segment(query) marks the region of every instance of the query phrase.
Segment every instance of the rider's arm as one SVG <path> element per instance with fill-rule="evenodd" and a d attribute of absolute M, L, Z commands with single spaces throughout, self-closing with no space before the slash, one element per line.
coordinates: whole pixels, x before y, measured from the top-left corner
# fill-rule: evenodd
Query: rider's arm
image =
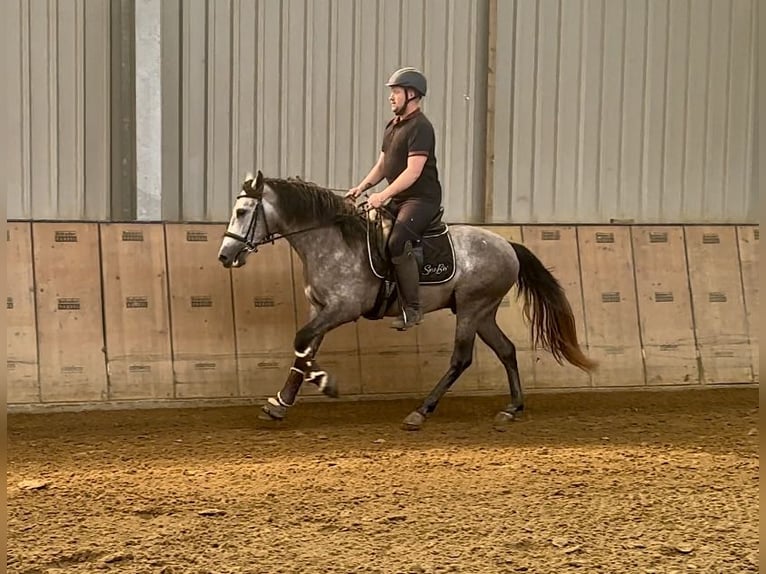
<path fill-rule="evenodd" d="M 382 195 L 381 199 L 385 201 L 410 188 L 416 181 L 417 181 L 429 156 L 421 154 L 412 154 L 408 156 L 407 166 L 403 172 L 384 190 L 380 192 Z"/>
<path fill-rule="evenodd" d="M 384 152 L 381 152 L 377 162 L 372 168 L 365 178 L 363 179 L 357 187 L 363 192 L 379 183 L 383 178 Z"/>

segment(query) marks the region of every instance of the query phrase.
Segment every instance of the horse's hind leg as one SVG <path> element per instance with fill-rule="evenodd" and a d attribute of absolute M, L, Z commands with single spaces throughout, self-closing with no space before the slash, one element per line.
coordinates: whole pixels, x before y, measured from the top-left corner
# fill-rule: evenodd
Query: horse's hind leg
<path fill-rule="evenodd" d="M 426 417 L 433 412 L 441 399 L 462 373 L 471 365 L 476 332 L 476 327 L 474 317 L 467 314 L 465 318 L 458 315 L 456 330 L 455 343 L 449 369 L 418 408 L 407 416 L 403 423 L 403 428 L 407 430 L 418 430 L 424 422 Z"/>
<path fill-rule="evenodd" d="M 499 430 L 505 430 L 505 426 L 520 414 L 524 408 L 524 400 L 518 368 L 516 350 L 515 346 L 506 336 L 497 324 L 494 314 L 479 326 L 478 333 L 480 337 L 494 352 L 505 368 L 510 389 L 511 401 L 509 405 L 495 416 L 495 428 Z"/>

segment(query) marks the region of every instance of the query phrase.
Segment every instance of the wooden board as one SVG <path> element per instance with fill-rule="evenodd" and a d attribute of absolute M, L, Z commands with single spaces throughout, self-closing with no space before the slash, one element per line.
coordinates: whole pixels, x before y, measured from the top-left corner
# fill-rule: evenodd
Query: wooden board
<path fill-rule="evenodd" d="M 40 401 L 36 315 L 32 256 L 31 223 L 7 223 L 7 309 L 6 313 L 7 339 L 7 373 L 8 379 L 7 398 L 8 404 L 21 403 L 36 403 Z"/>
<path fill-rule="evenodd" d="M 737 232 L 738 237 L 745 306 L 748 322 L 748 330 L 752 361 L 752 365 L 754 381 L 759 381 L 759 338 L 758 334 L 759 308 L 758 263 L 759 237 L 759 226 L 739 226 Z"/>
<path fill-rule="evenodd" d="M 522 311 L 523 305 L 523 299 L 517 298 L 518 292 L 515 285 L 504 298 L 499 308 L 496 316 L 498 325 L 512 342 L 516 345 L 518 366 L 523 388 L 534 388 L 534 364 L 535 354 L 532 350 L 529 326 L 523 317 Z M 492 350 L 477 337 L 475 353 L 475 360 L 479 378 L 478 389 L 484 391 L 493 391 L 501 393 L 509 392 L 508 378 L 504 367 Z M 500 227 L 492 226 L 489 230 L 510 241 L 523 244 L 521 227 L 517 226 Z"/>
<path fill-rule="evenodd" d="M 107 382 L 103 332 L 98 225 L 89 223 L 46 223 L 33 223 L 34 264 L 36 284 L 36 306 L 38 330 L 41 397 L 43 402 L 64 402 L 97 401 L 107 399 Z"/>
<path fill-rule="evenodd" d="M 238 395 L 238 377 L 235 351 L 232 295 L 230 272 L 218 262 L 217 255 L 224 226 L 211 224 L 165 224 L 171 309 L 171 326 L 176 397 L 229 397 Z"/>
<path fill-rule="evenodd" d="M 645 384 L 644 369 L 639 331 L 630 231 L 629 227 L 609 226 L 583 226 L 578 229 L 578 237 L 587 338 L 591 357 L 600 363 L 598 370 L 592 374 L 593 384 L 598 387 L 619 386 L 641 386 Z"/>
<path fill-rule="evenodd" d="M 362 391 L 362 381 L 357 328 L 358 322 L 343 325 L 329 332 L 324 338 L 316 358 L 321 368 L 336 377 L 339 392 L 344 395 L 359 395 Z M 309 306 L 305 293 L 305 282 L 302 262 L 295 252 L 291 251 L 294 282 L 295 314 L 296 318 L 295 331 L 303 327 L 309 320 Z M 306 385 L 301 389 L 301 394 L 308 396 L 320 394 L 314 385 Z M 289 347 L 292 351 L 293 342 L 292 338 Z"/>
<path fill-rule="evenodd" d="M 236 330 L 237 359 L 240 391 L 243 396 L 252 397 L 271 396 L 280 389 L 294 360 L 293 343 L 295 332 L 295 308 L 290 248 L 286 240 L 260 247 L 258 252 L 250 255 L 245 266 L 231 270 L 234 298 L 234 319 Z"/>
<path fill-rule="evenodd" d="M 697 343 L 699 350 L 702 369 L 701 380 L 705 383 L 739 383 L 753 381 L 752 360 L 748 338 L 748 330 L 743 297 L 742 281 L 735 226 L 687 226 L 685 230 L 687 255 Z"/>
<path fill-rule="evenodd" d="M 172 398 L 174 394 L 172 354 L 170 339 L 170 327 L 164 229 L 162 224 L 114 224 L 101 224 L 102 265 L 107 363 L 109 378 L 109 398 L 119 400 Z"/>
<path fill-rule="evenodd" d="M 683 227 L 674 226 L 662 227 L 640 226 L 632 229 L 632 235 L 640 326 L 645 358 L 646 385 L 670 385 L 699 384 L 699 376 L 684 243 Z"/>
<path fill-rule="evenodd" d="M 377 321 L 360 320 L 358 324 L 361 376 L 361 392 L 367 394 L 410 393 L 418 393 L 423 387 L 420 371 L 420 359 L 418 351 L 417 331 L 422 328 L 422 324 L 403 333 L 390 327 L 393 317 L 386 317 Z"/>
<path fill-rule="evenodd" d="M 575 318 L 578 340 L 583 351 L 588 354 L 580 278 L 577 236 L 576 229 L 571 226 L 524 226 L 522 230 L 525 246 L 531 250 L 552 273 L 564 289 Z M 566 389 L 592 386 L 590 375 L 566 363 L 559 365 L 548 351 L 540 349 L 535 351 L 534 380 L 536 388 L 555 388 Z"/>

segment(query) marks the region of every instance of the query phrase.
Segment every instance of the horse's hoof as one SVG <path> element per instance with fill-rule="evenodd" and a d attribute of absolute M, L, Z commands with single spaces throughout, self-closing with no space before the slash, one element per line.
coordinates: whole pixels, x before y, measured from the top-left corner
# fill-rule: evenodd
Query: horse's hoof
<path fill-rule="evenodd" d="M 258 416 L 259 419 L 265 421 L 281 421 L 286 417 L 287 408 L 280 405 L 274 405 L 268 402 L 262 406 L 261 411 Z"/>
<path fill-rule="evenodd" d="M 412 431 L 420 430 L 421 427 L 425 420 L 425 416 L 417 411 L 413 411 L 405 418 L 402 424 L 402 428 L 405 430 Z"/>
<path fill-rule="evenodd" d="M 505 432 L 507 429 L 509 424 L 513 422 L 516 418 L 514 414 L 504 411 L 500 411 L 495 417 L 493 423 L 494 429 L 500 432 Z"/>
<path fill-rule="evenodd" d="M 321 387 L 321 392 L 325 395 L 330 398 L 339 398 L 339 392 L 337 382 L 335 376 L 328 375 L 325 382 Z"/>

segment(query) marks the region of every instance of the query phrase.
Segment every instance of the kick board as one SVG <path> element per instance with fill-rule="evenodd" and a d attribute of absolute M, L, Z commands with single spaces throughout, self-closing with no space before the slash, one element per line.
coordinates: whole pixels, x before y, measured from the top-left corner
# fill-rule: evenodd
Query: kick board
<path fill-rule="evenodd" d="M 7 308 L 6 312 L 7 338 L 7 400 L 8 404 L 25 403 L 36 403 L 40 401 L 40 390 L 39 386 L 37 334 L 32 251 L 31 223 L 10 221 L 7 225 Z"/>
<path fill-rule="evenodd" d="M 740 226 L 737 230 L 738 237 L 745 306 L 748 323 L 748 330 L 752 361 L 754 382 L 759 380 L 759 343 L 758 328 L 759 308 L 758 266 L 759 226 Z"/>
<path fill-rule="evenodd" d="M 593 386 L 598 387 L 621 386 L 643 386 L 645 382 L 641 344 L 640 340 L 630 232 L 629 227 L 611 226 L 580 226 L 578 230 L 583 299 L 590 357 L 599 363 L 599 368 L 592 374 Z"/>
<path fill-rule="evenodd" d="M 585 326 L 581 285 L 576 227 L 571 226 L 524 226 L 522 229 L 524 245 L 531 250 L 552 273 L 564 289 L 574 315 L 579 343 L 584 353 L 589 354 L 585 332 Z M 591 378 L 588 374 L 566 363 L 559 365 L 549 352 L 539 349 L 535 353 L 535 388 L 558 388 L 562 389 L 586 387 L 591 386 Z"/>
<path fill-rule="evenodd" d="M 649 386 L 699 384 L 699 371 L 697 362 L 688 273 L 686 262 L 683 228 L 678 226 L 637 226 L 632 229 L 632 235 L 640 326 L 645 358 L 646 382 Z"/>
<path fill-rule="evenodd" d="M 109 382 L 109 398 L 114 400 L 172 398 L 174 394 L 166 261 L 164 228 L 162 224 L 113 223 L 101 225 L 102 264 L 105 326 Z"/>
<path fill-rule="evenodd" d="M 174 374 L 176 383 L 176 396 L 180 398 L 199 397 L 230 397 L 239 395 L 237 367 L 235 351 L 232 295 L 230 272 L 221 265 L 216 256 L 225 227 L 218 224 L 165 224 L 169 281 Z"/>
<path fill-rule="evenodd" d="M 744 304 L 742 280 L 735 226 L 686 226 L 685 231 L 687 255 L 696 335 L 702 369 L 702 383 L 739 383 L 752 381 L 752 360 L 748 338 L 748 330 Z"/>
<path fill-rule="evenodd" d="M 89 402 L 108 399 L 102 313 L 100 257 L 98 223 L 39 222 L 33 224 L 34 263 L 35 267 L 41 397 L 43 402 Z"/>

